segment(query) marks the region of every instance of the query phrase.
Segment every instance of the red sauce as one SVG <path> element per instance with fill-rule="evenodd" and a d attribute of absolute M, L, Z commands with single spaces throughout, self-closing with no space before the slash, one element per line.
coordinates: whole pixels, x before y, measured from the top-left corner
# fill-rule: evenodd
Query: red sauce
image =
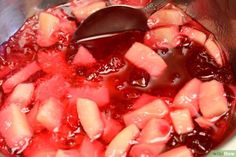
<path fill-rule="evenodd" d="M 73 56 L 79 45 L 70 44 L 71 36 L 62 35 L 60 41 L 53 46 L 46 49 L 51 50 L 56 49 L 60 50 L 67 49 L 67 60 L 73 73 L 67 80 L 72 83 L 75 87 L 80 85 L 81 80 L 85 79 L 94 83 L 105 81 L 109 88 L 111 101 L 103 110 L 111 113 L 112 117 L 123 123 L 121 116 L 131 110 L 134 102 L 140 97 L 142 93 L 146 93 L 155 96 L 166 98 L 166 102 L 171 103 L 174 97 L 184 84 L 195 77 L 203 81 L 207 81 L 215 79 L 221 82 L 226 86 L 228 99 L 231 108 L 232 98 L 234 95 L 227 85 L 234 83 L 235 79 L 231 67 L 229 63 L 219 69 L 214 60 L 207 54 L 204 47 L 187 39 L 179 46 L 173 49 L 159 49 L 155 51 L 167 62 L 168 68 L 159 77 L 153 78 L 145 71 L 136 67 L 124 59 L 124 55 L 126 52 L 135 41 L 143 42 L 144 33 L 132 31 L 134 32 L 127 32 L 115 37 L 93 41 L 95 43 L 84 43 L 84 46 L 89 49 L 97 60 L 97 63 L 88 67 L 77 67 L 70 65 Z M 37 52 L 45 49 L 37 45 L 36 40 L 37 21 L 38 17 L 37 15 L 26 21 L 22 28 L 6 42 L 1 46 L 0 61 L 0 76 L 1 82 L 31 61 L 35 60 Z M 216 124 L 220 128 L 216 131 L 212 130 L 204 130 L 195 123 L 195 129 L 190 133 L 182 135 L 172 134 L 171 138 L 167 144 L 167 150 L 177 146 L 184 145 L 192 149 L 196 157 L 204 155 L 221 143 L 221 142 L 231 131 L 229 126 L 233 115 L 230 113 L 234 112 L 230 110 L 228 114 L 220 119 Z M 78 130 L 77 116 L 73 107 L 68 107 L 59 132 L 55 133 L 44 130 L 33 135 L 38 136 L 42 134 L 53 139 L 57 147 L 62 149 L 77 148 L 81 143 L 84 132 Z M 17 153 L 7 147 L 3 138 L 0 138 L 0 150 L 10 156 Z M 30 78 L 29 82 L 37 80 L 42 77 L 46 77 L 46 73 L 40 72 Z M 1 103 L 8 96 L 1 91 Z M 67 102 L 66 97 L 62 102 Z"/>

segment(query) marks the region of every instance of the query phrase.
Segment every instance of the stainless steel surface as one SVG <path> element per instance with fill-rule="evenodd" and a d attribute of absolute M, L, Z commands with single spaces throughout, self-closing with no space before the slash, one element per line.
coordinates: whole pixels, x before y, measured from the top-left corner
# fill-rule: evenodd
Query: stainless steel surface
<path fill-rule="evenodd" d="M 236 0 L 174 0 L 174 3 L 184 9 L 185 11 L 196 19 L 207 28 L 216 35 L 218 39 L 229 53 L 229 55 L 236 54 Z M 0 43 L 6 41 L 23 23 L 27 17 L 32 16 L 36 12 L 53 5 L 64 3 L 67 0 L 0 0 Z M 227 140 L 221 149 L 231 149 L 236 148 L 236 137 Z M 233 61 L 232 64 L 236 70 L 236 57 L 232 57 Z M 236 114 L 235 117 L 235 124 L 236 122 Z"/>

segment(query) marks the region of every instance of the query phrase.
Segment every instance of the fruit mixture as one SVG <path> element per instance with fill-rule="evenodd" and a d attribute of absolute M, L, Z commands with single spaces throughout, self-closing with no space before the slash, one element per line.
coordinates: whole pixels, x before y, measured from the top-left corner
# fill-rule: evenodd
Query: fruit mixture
<path fill-rule="evenodd" d="M 78 44 L 72 40 L 78 25 L 92 13 L 109 5 L 126 4 L 138 7 L 144 7 L 150 1 L 132 0 L 109 1 L 97 0 L 80 0 L 45 10 L 28 19 L 18 32 L 0 46 L 0 77 L 1 81 L 0 100 L 1 105 L 0 114 L 0 151 L 8 157 L 126 157 L 197 157 L 204 156 L 219 145 L 233 130 L 232 121 L 235 103 L 235 79 L 225 51 L 214 35 L 180 9 L 172 4 L 168 4 L 151 15 L 148 19 L 147 24 L 149 28 L 148 32 L 133 31 L 125 32 L 116 36 Z"/>

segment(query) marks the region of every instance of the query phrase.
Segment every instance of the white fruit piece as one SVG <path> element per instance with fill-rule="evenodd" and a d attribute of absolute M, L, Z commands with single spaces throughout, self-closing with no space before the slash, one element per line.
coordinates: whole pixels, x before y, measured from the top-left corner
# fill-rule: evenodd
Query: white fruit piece
<path fill-rule="evenodd" d="M 169 140 L 171 132 L 172 132 L 172 128 L 168 121 L 167 121 L 163 119 L 159 119 L 153 118 L 149 120 L 142 130 L 140 134 L 139 141 L 142 143 L 157 143 L 161 144 L 165 143 Z"/>
<path fill-rule="evenodd" d="M 134 144 L 134 140 L 136 139 L 139 134 L 139 130 L 136 125 L 132 124 L 125 128 L 117 135 L 116 136 L 110 143 L 107 147 L 106 151 L 105 152 L 105 157 L 119 157 L 126 156 L 130 147 Z"/>
<path fill-rule="evenodd" d="M 159 76 L 167 66 L 167 65 L 161 57 L 151 49 L 148 47 L 142 44 L 143 43 L 135 42 L 127 52 L 125 55 L 125 58 L 136 66 L 147 71 L 151 76 Z"/>
<path fill-rule="evenodd" d="M 11 94 L 7 99 L 5 105 L 13 103 L 19 105 L 20 108 L 22 109 L 28 106 L 32 99 L 34 92 L 34 90 L 35 88 L 33 83 L 20 83 L 22 84 L 18 84 L 15 88 Z"/>
<path fill-rule="evenodd" d="M 135 124 L 140 128 L 143 128 L 144 126 L 147 122 L 149 120 L 152 118 L 161 118 L 165 117 L 168 113 L 169 112 L 168 108 L 164 102 L 160 99 L 157 99 L 153 101 L 140 108 L 133 111 L 129 112 L 123 116 L 124 121 L 126 125 Z"/>
<path fill-rule="evenodd" d="M 206 41 L 205 43 L 205 47 L 209 55 L 214 58 L 216 62 L 219 66 L 223 66 L 223 50 L 222 50 L 220 45 L 217 41 L 213 35 L 210 35 Z"/>
<path fill-rule="evenodd" d="M 212 118 L 220 116 L 228 111 L 228 105 L 224 90 L 223 84 L 215 80 L 213 80 L 211 81 L 202 83 L 202 84 L 200 87 L 199 105 L 201 113 L 202 113 L 203 117 L 208 118 Z"/>
<path fill-rule="evenodd" d="M 57 17 L 49 13 L 45 12 L 41 12 L 39 15 L 39 28 L 37 34 L 37 44 L 43 47 L 48 47 L 53 45 L 58 41 L 57 37 L 54 36 L 54 33 L 59 30 L 60 19 Z"/>
<path fill-rule="evenodd" d="M 106 2 L 99 0 L 91 0 L 93 1 L 89 0 L 91 1 L 80 1 L 72 3 L 71 8 L 71 9 L 73 13 L 76 17 L 78 21 L 81 21 L 85 19 L 90 15 L 95 12 L 101 9 L 106 7 Z"/>
<path fill-rule="evenodd" d="M 0 111 L 0 132 L 2 136 L 3 136 L 5 140 L 7 145 L 14 150 L 16 150 L 19 152 L 21 152 L 28 146 L 29 142 L 29 141 L 33 135 L 33 133 L 28 122 L 25 114 L 21 112 L 20 108 L 15 104 L 10 104 L 10 105 Z"/>
<path fill-rule="evenodd" d="M 199 115 L 198 111 L 199 111 L 198 99 L 199 99 L 200 86 L 202 82 L 196 78 L 194 78 L 185 84 L 182 88 L 177 94 L 174 99 L 172 107 L 182 109 L 186 108 L 190 111 L 192 116 L 194 116 Z"/>
<path fill-rule="evenodd" d="M 177 110 L 170 112 L 170 116 L 175 130 L 178 134 L 184 134 L 190 132 L 194 129 L 194 125 L 193 124 L 191 115 L 188 109 L 179 109 L 181 110 Z"/>
<path fill-rule="evenodd" d="M 180 42 L 179 33 L 179 27 L 177 26 L 166 26 L 164 27 L 159 27 L 151 30 L 146 33 L 144 39 L 145 37 L 144 43 L 153 48 L 173 48 L 179 45 L 181 41 Z"/>
<path fill-rule="evenodd" d="M 52 97 L 50 98 L 44 102 L 43 102 L 39 108 L 36 119 L 41 124 L 49 130 L 51 130 L 52 131 L 60 126 L 63 114 L 64 106 L 63 108 L 63 104 L 57 99 Z"/>
<path fill-rule="evenodd" d="M 201 117 L 199 117 L 195 119 L 196 123 L 198 123 L 199 126 L 203 128 L 207 129 L 212 127 L 215 128 L 215 124 L 209 120 L 205 118 L 200 116 Z"/>
<path fill-rule="evenodd" d="M 162 9 L 157 11 L 148 18 L 148 25 L 150 29 L 156 28 L 157 27 L 173 25 L 182 25 L 189 21 L 189 17 L 181 11 L 180 11 L 176 9 Z"/>
<path fill-rule="evenodd" d="M 206 41 L 207 37 L 208 36 L 204 33 L 196 29 L 189 27 L 185 26 L 181 28 L 180 34 L 183 35 L 187 36 L 188 38 L 202 45 L 204 45 Z"/>
<path fill-rule="evenodd" d="M 104 125 L 103 121 L 101 117 L 101 114 L 97 105 L 94 101 L 87 99 L 81 98 L 77 98 L 77 104 L 76 102 L 78 116 L 83 127 L 88 136 L 91 140 L 94 140 L 98 138 L 103 135 L 102 134 L 104 129 Z"/>

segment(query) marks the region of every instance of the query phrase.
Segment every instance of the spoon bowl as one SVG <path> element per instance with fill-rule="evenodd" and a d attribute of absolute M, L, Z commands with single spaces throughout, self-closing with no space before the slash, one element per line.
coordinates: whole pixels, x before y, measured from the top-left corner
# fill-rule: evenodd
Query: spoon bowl
<path fill-rule="evenodd" d="M 158 9 L 159 9 L 165 5 L 170 1 L 168 0 L 153 0 L 152 2 L 148 4 L 145 8 L 135 8 L 128 6 L 124 5 L 114 6 L 107 7 L 96 12 L 92 14 L 85 20 L 80 24 L 77 30 L 74 35 L 73 41 L 80 43 L 85 41 L 117 35 L 122 32 L 135 30 L 136 31 L 142 31 L 144 32 L 148 30 L 147 21 L 148 16 L 152 13 Z"/>

